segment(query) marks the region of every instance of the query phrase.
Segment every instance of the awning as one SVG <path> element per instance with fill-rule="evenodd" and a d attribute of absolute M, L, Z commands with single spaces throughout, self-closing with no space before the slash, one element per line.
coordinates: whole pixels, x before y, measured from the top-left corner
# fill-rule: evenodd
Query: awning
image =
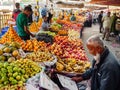
<path fill-rule="evenodd" d="M 95 4 L 106 5 L 119 6 L 120 6 L 120 0 L 93 0 L 89 3 Z"/>
<path fill-rule="evenodd" d="M 78 2 L 73 2 L 75 3 L 71 2 L 67 2 L 59 1 L 55 3 L 59 6 L 57 7 L 62 7 L 66 8 L 64 7 L 69 8 L 83 8 L 84 7 L 84 3 Z"/>

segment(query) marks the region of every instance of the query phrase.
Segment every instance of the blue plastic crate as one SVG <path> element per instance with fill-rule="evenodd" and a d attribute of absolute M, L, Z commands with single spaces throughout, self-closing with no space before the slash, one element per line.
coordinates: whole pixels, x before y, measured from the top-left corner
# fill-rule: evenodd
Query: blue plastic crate
<path fill-rule="evenodd" d="M 3 35 L 8 31 L 9 27 L 4 27 L 3 29 L 2 27 L 1 36 Z M 17 32 L 17 26 L 15 26 L 13 27 L 16 32 Z"/>

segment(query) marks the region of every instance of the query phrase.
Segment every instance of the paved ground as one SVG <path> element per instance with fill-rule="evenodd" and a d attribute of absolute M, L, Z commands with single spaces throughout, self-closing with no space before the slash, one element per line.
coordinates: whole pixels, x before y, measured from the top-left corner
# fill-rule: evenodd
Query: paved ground
<path fill-rule="evenodd" d="M 92 60 L 92 56 L 89 54 L 85 44 L 86 41 L 90 36 L 98 34 L 96 35 L 100 35 L 101 38 L 102 36 L 103 35 L 99 33 L 99 25 L 94 25 L 90 28 L 88 27 L 84 28 L 82 39 L 84 44 L 84 47 L 86 51 L 87 55 L 90 60 Z M 105 41 L 104 39 L 104 44 L 109 48 L 116 57 L 120 60 L 120 42 L 116 42 L 116 38 L 114 37 L 115 38 L 111 37 L 110 36 L 110 41 Z"/>

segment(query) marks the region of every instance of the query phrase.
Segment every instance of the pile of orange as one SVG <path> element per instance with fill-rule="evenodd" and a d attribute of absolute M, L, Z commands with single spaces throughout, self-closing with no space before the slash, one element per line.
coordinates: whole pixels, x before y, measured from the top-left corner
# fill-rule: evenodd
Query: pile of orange
<path fill-rule="evenodd" d="M 24 51 L 29 51 L 27 52 L 31 51 L 29 52 L 41 50 L 45 50 L 47 45 L 46 43 L 42 41 L 38 41 L 35 39 L 31 40 L 28 40 L 25 42 L 21 44 L 21 46 Z"/>
<path fill-rule="evenodd" d="M 0 44 L 9 43 L 14 41 L 20 43 L 24 42 L 23 41 L 18 35 L 16 31 L 14 30 L 12 26 L 10 26 L 8 30 L 2 37 L 0 40 Z"/>

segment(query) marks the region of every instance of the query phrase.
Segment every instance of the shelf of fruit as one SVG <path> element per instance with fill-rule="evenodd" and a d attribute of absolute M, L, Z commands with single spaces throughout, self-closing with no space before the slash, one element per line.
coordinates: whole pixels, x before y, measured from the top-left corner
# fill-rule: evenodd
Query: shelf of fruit
<path fill-rule="evenodd" d="M 74 59 L 75 58 L 71 58 L 61 59 L 59 58 L 57 63 L 56 64 L 56 70 L 60 72 L 64 72 L 77 73 L 83 73 L 88 69 L 90 68 L 90 62 L 86 61 L 82 61 Z"/>
<path fill-rule="evenodd" d="M 72 40 L 68 38 L 70 37 L 66 36 L 55 36 L 54 41 L 54 42 L 49 48 L 49 49 L 51 52 L 51 53 L 55 54 L 55 55 L 60 57 L 61 58 L 75 58 L 76 60 L 80 60 L 87 61 L 88 60 L 82 45 L 83 45 L 81 40 L 80 39 L 76 39 Z"/>

